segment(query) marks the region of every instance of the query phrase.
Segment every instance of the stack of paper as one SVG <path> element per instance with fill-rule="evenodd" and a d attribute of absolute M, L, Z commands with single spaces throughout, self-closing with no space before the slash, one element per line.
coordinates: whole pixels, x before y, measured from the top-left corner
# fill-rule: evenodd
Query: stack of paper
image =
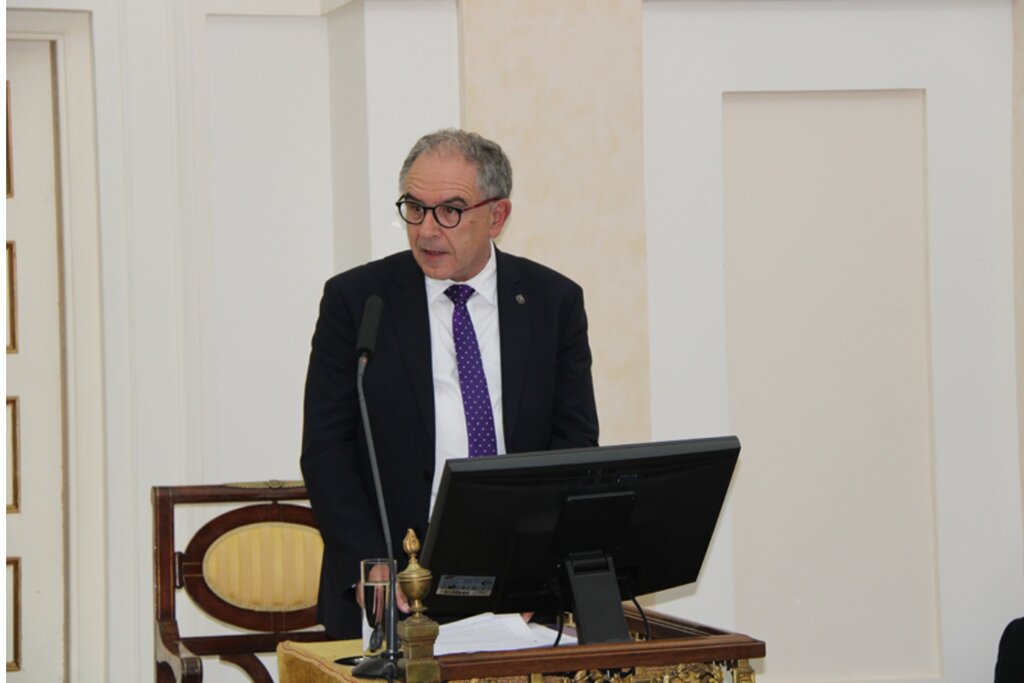
<path fill-rule="evenodd" d="M 459 621 L 441 625 L 439 635 L 434 648 L 435 655 L 458 653 L 523 649 L 538 647 L 549 647 L 553 645 L 557 636 L 556 631 L 546 626 L 538 624 L 526 623 L 520 614 L 505 614 L 483 613 Z M 559 645 L 570 645 L 576 643 L 576 638 L 563 632 Z"/>

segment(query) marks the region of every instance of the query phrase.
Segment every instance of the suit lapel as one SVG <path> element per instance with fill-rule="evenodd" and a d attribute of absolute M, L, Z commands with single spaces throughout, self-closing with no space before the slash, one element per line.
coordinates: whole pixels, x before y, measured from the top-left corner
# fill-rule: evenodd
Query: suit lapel
<path fill-rule="evenodd" d="M 527 354 L 530 340 L 530 324 L 528 292 L 524 288 L 521 273 L 514 260 L 497 250 L 497 287 L 501 357 L 502 410 L 506 447 L 512 442 L 518 410 L 523 392 Z"/>
<path fill-rule="evenodd" d="M 395 313 L 389 318 L 393 321 L 395 333 L 420 411 L 431 443 L 435 440 L 435 428 L 430 333 L 425 287 L 423 274 L 410 254 L 408 259 L 403 259 L 395 269 L 389 287 L 388 302 Z"/>

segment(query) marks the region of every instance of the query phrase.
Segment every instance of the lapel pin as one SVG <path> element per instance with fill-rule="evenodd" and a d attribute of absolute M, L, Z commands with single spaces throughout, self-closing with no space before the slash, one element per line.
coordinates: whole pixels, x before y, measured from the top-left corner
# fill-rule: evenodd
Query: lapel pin
<path fill-rule="evenodd" d="M 517 294 L 515 298 L 516 302 L 519 304 L 524 304 L 526 300 L 524 295 L 520 294 Z"/>

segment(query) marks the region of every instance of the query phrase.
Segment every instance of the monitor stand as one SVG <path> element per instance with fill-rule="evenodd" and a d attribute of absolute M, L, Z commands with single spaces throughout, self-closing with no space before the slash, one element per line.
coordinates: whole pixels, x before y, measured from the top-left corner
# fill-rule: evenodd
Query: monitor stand
<path fill-rule="evenodd" d="M 630 641 L 613 561 L 611 557 L 602 552 L 570 553 L 564 564 L 572 597 L 578 640 L 580 644 Z"/>

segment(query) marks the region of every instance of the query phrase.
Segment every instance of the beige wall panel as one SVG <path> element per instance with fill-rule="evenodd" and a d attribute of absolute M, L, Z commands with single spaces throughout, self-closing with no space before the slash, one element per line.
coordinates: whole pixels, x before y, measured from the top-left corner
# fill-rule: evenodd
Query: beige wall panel
<path fill-rule="evenodd" d="M 737 622 L 770 644 L 766 670 L 773 680 L 835 681 L 936 676 L 939 672 L 930 362 L 924 93 L 909 91 L 728 94 L 723 103 L 724 210 L 726 238 L 726 295 L 730 422 L 745 448 L 734 490 Z"/>
<path fill-rule="evenodd" d="M 642 118 L 641 19 L 639 0 L 574 0 L 554 3 L 542 0 L 462 0 L 461 5 L 464 127 L 496 139 L 510 156 L 514 169 L 513 218 L 498 246 L 548 264 L 580 283 L 586 291 L 602 444 L 648 440 L 650 432 Z"/>

